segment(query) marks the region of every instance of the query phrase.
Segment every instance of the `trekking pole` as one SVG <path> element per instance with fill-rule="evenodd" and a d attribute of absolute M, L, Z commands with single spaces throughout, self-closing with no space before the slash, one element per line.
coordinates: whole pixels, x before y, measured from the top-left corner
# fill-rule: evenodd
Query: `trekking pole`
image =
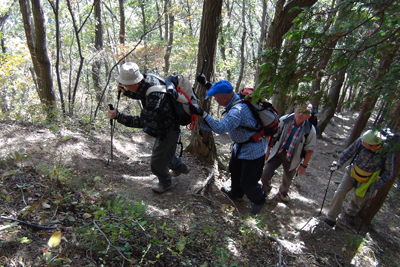
<path fill-rule="evenodd" d="M 319 214 L 320 217 L 322 213 L 322 211 L 326 197 L 329 186 L 332 176 L 334 172 L 335 171 L 331 171 L 331 172 L 328 183 L 325 193 L 321 207 Z"/>
<path fill-rule="evenodd" d="M 108 161 L 107 165 L 110 165 L 110 160 L 111 158 L 111 164 L 113 160 L 113 134 L 114 126 L 113 128 L 114 124 L 113 119 L 110 119 L 111 133 L 111 147 L 110 158 Z M 114 110 L 114 108 L 112 104 L 109 104 L 109 108 L 110 110 Z"/>
<path fill-rule="evenodd" d="M 113 135 L 115 127 L 114 119 L 110 119 L 111 133 L 111 154 L 110 158 L 111 158 L 111 162 L 113 161 Z M 121 91 L 118 91 L 117 104 L 117 111 L 118 109 L 119 101 L 120 99 Z M 109 104 L 109 108 L 110 110 L 114 110 L 114 108 L 112 104 Z M 110 161 L 110 160 L 109 158 L 107 165 L 109 165 Z"/>
<path fill-rule="evenodd" d="M 204 69 L 206 61 L 206 59 L 203 59 L 202 69 L 201 70 L 200 74 L 203 74 Z"/>
<path fill-rule="evenodd" d="M 374 191 L 375 191 L 374 189 L 372 193 L 371 191 L 371 195 L 368 201 L 368 203 L 365 209 L 367 209 L 369 206 L 371 202 L 374 195 Z M 361 223 L 357 232 L 357 235 L 359 235 L 359 234 L 364 222 L 363 218 L 361 221 Z"/>

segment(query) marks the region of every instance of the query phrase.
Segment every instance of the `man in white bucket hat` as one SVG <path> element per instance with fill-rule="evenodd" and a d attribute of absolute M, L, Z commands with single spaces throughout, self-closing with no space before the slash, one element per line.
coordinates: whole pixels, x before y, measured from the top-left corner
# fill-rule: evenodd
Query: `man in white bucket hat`
<path fill-rule="evenodd" d="M 156 138 L 153 146 L 151 160 L 151 167 L 152 173 L 158 177 L 158 183 L 151 188 L 156 193 L 163 193 L 172 187 L 172 178 L 169 169 L 172 169 L 173 173 L 178 175 L 182 173 L 187 174 L 190 168 L 175 154 L 178 139 L 180 132 L 179 121 L 176 113 L 167 93 L 149 90 L 148 89 L 154 86 L 164 85 L 164 81 L 154 75 L 141 73 L 137 64 L 132 62 L 127 62 L 121 66 L 119 75 L 116 79 L 119 84 L 118 91 L 122 91 L 124 95 L 133 99 L 137 99 L 141 101 L 143 108 L 139 116 L 132 116 L 121 113 L 117 110 L 108 110 L 108 118 L 115 119 L 120 123 L 128 127 L 141 128 L 146 133 Z"/>

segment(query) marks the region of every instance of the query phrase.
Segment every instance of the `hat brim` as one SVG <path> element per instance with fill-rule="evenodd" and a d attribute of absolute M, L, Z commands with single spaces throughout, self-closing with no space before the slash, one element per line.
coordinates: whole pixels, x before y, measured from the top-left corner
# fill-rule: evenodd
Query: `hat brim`
<path fill-rule="evenodd" d="M 116 78 L 117 82 L 125 85 L 131 85 L 139 83 L 144 78 L 142 74 L 140 74 L 136 79 L 132 80 L 126 80 L 122 79 L 120 75 Z"/>

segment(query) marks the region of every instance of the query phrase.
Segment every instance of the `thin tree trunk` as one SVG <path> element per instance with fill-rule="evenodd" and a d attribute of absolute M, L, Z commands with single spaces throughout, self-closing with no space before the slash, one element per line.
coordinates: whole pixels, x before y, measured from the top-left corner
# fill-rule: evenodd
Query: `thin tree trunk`
<path fill-rule="evenodd" d="M 323 132 L 332 118 L 334 117 L 335 112 L 339 98 L 340 92 L 343 85 L 345 79 L 346 69 L 344 69 L 339 72 L 335 78 L 335 81 L 330 91 L 329 92 L 329 103 L 325 108 L 320 117 L 317 127 L 317 132 L 319 137 L 321 137 Z"/>
<path fill-rule="evenodd" d="M 385 76 L 395 57 L 394 56 L 400 47 L 394 46 L 396 47 L 392 47 L 392 50 L 381 51 L 382 57 L 380 66 L 376 75 L 374 85 L 369 89 L 369 93 L 365 99 L 357 120 L 348 139 L 347 140 L 346 147 L 350 146 L 361 134 L 364 129 L 365 128 L 377 101 L 379 96 L 379 92 L 380 92 L 382 88 L 380 85 L 379 80 Z M 392 42 L 393 45 L 396 42 Z"/>
<path fill-rule="evenodd" d="M 120 44 L 124 45 L 125 43 L 125 15 L 124 0 L 119 0 L 119 4 L 120 22 L 119 39 Z"/>
<path fill-rule="evenodd" d="M 391 188 L 395 181 L 395 179 L 399 173 L 400 169 L 400 148 L 396 154 L 396 161 L 394 165 L 394 174 L 378 191 L 375 197 L 370 200 L 364 201 L 358 214 L 366 225 L 370 225 L 372 220 L 379 211 L 386 199 Z"/>
<path fill-rule="evenodd" d="M 278 66 L 279 55 L 281 54 L 281 49 L 284 35 L 289 31 L 293 24 L 293 20 L 302 12 L 303 8 L 310 7 L 315 4 L 318 0 L 294 0 L 289 2 L 285 5 L 286 0 L 278 0 L 276 3 L 275 16 L 272 23 L 271 23 L 266 40 L 266 47 L 274 51 L 274 55 L 273 55 L 260 59 L 260 66 L 263 64 L 268 62 L 271 67 L 260 72 L 259 81 L 257 88 L 268 88 L 271 81 L 275 80 L 276 72 L 276 66 Z M 274 106 L 279 106 L 279 104 L 276 100 L 283 99 L 277 91 L 273 101 Z M 272 97 L 269 94 L 267 98 Z M 282 109 L 277 111 L 282 112 Z"/>
<path fill-rule="evenodd" d="M 236 92 L 239 92 L 241 83 L 243 76 L 245 62 L 244 51 L 245 46 L 246 34 L 247 29 L 246 29 L 245 10 L 245 0 L 243 0 L 242 5 L 242 17 L 243 31 L 241 40 L 240 53 L 240 69 L 238 79 L 236 85 Z"/>
<path fill-rule="evenodd" d="M 94 88 L 96 92 L 96 98 L 97 102 L 101 102 L 101 86 L 100 75 L 101 71 L 102 59 L 101 53 L 103 49 L 103 31 L 102 14 L 102 10 L 101 6 L 102 6 L 101 0 L 94 0 L 96 1 L 95 8 L 95 49 L 97 53 L 97 54 L 93 63 L 92 68 L 92 77 L 94 85 Z"/>
<path fill-rule="evenodd" d="M 204 0 L 201 24 L 199 43 L 198 47 L 197 68 L 196 73 L 200 73 L 203 65 L 203 59 L 207 59 L 207 63 L 204 67 L 203 72 L 210 81 L 213 82 L 214 71 L 213 71 L 215 62 L 218 36 L 221 19 L 222 4 L 223 0 Z M 199 116 L 195 128 L 192 132 L 190 143 L 186 150 L 192 151 L 199 155 L 201 155 L 208 161 L 213 162 L 217 157 L 215 142 L 211 131 L 200 131 L 199 126 L 202 120 L 203 119 Z M 196 92 L 200 100 L 204 99 L 206 94 L 206 90 L 197 84 Z M 205 111 L 209 113 L 211 102 L 210 98 L 201 102 L 200 104 Z"/>
<path fill-rule="evenodd" d="M 54 2 L 50 1 L 49 2 L 53 10 L 55 16 L 56 34 L 56 63 L 55 67 L 57 79 L 58 88 L 59 92 L 63 115 L 64 117 L 66 114 L 66 112 L 64 99 L 61 80 L 61 76 L 59 68 L 60 56 L 60 47 L 61 49 L 60 41 L 60 37 L 59 16 L 59 0 L 55 0 L 55 5 Z"/>
<path fill-rule="evenodd" d="M 47 54 L 46 31 L 44 14 L 43 9 L 43 4 L 41 0 L 32 1 L 32 11 L 28 0 L 19 0 L 21 13 L 23 18 L 25 31 L 27 42 L 31 55 L 33 66 L 37 77 L 38 87 L 37 91 L 42 104 L 43 104 L 45 111 L 50 119 L 54 118 L 56 109 L 55 95 L 53 90 L 53 86 L 51 72 L 51 65 Z M 32 23 L 32 17 L 34 21 Z"/>
<path fill-rule="evenodd" d="M 167 76 L 168 76 L 168 74 L 170 66 L 170 57 L 172 49 L 173 44 L 174 32 L 174 16 L 172 12 L 170 12 L 168 13 L 169 19 L 169 34 L 168 43 L 165 55 L 164 56 L 164 75 Z M 171 10 L 171 2 L 169 2 L 169 10 Z"/>

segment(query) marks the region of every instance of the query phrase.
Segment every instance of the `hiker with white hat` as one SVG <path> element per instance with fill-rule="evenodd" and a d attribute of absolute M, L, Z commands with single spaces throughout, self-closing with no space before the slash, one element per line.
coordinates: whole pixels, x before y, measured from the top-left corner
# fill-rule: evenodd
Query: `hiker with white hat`
<path fill-rule="evenodd" d="M 368 198 L 387 181 L 393 176 L 394 159 L 395 155 L 393 153 L 387 154 L 388 149 L 384 147 L 390 145 L 385 143 L 386 136 L 379 131 L 375 130 L 368 130 L 342 153 L 338 162 L 334 161 L 330 169 L 333 173 L 351 159 L 351 163 L 346 167 L 345 174 L 340 184 L 335 193 L 330 205 L 330 209 L 324 222 L 332 228 L 336 223 L 336 219 L 342 210 L 343 202 L 348 192 L 354 188 L 354 192 L 345 212 L 345 221 L 352 226 L 356 225 L 355 215 L 358 213 L 364 200 Z"/>
<path fill-rule="evenodd" d="M 139 128 L 143 128 L 143 131 L 151 136 L 155 137 L 155 141 L 152 149 L 151 162 L 151 172 L 158 177 L 158 183 L 151 188 L 156 193 L 163 193 L 172 187 L 172 178 L 169 170 L 171 168 L 176 177 L 182 173 L 187 174 L 190 168 L 175 154 L 178 139 L 180 133 L 179 120 L 170 100 L 168 94 L 147 89 L 165 84 L 163 80 L 152 74 L 142 74 L 137 64 L 132 62 L 127 62 L 121 66 L 119 75 L 116 79 L 119 84 L 118 89 L 126 96 L 133 99 L 137 99 L 141 101 L 143 108 L 138 116 L 125 115 L 117 110 L 108 110 L 108 117 L 128 127 Z"/>

